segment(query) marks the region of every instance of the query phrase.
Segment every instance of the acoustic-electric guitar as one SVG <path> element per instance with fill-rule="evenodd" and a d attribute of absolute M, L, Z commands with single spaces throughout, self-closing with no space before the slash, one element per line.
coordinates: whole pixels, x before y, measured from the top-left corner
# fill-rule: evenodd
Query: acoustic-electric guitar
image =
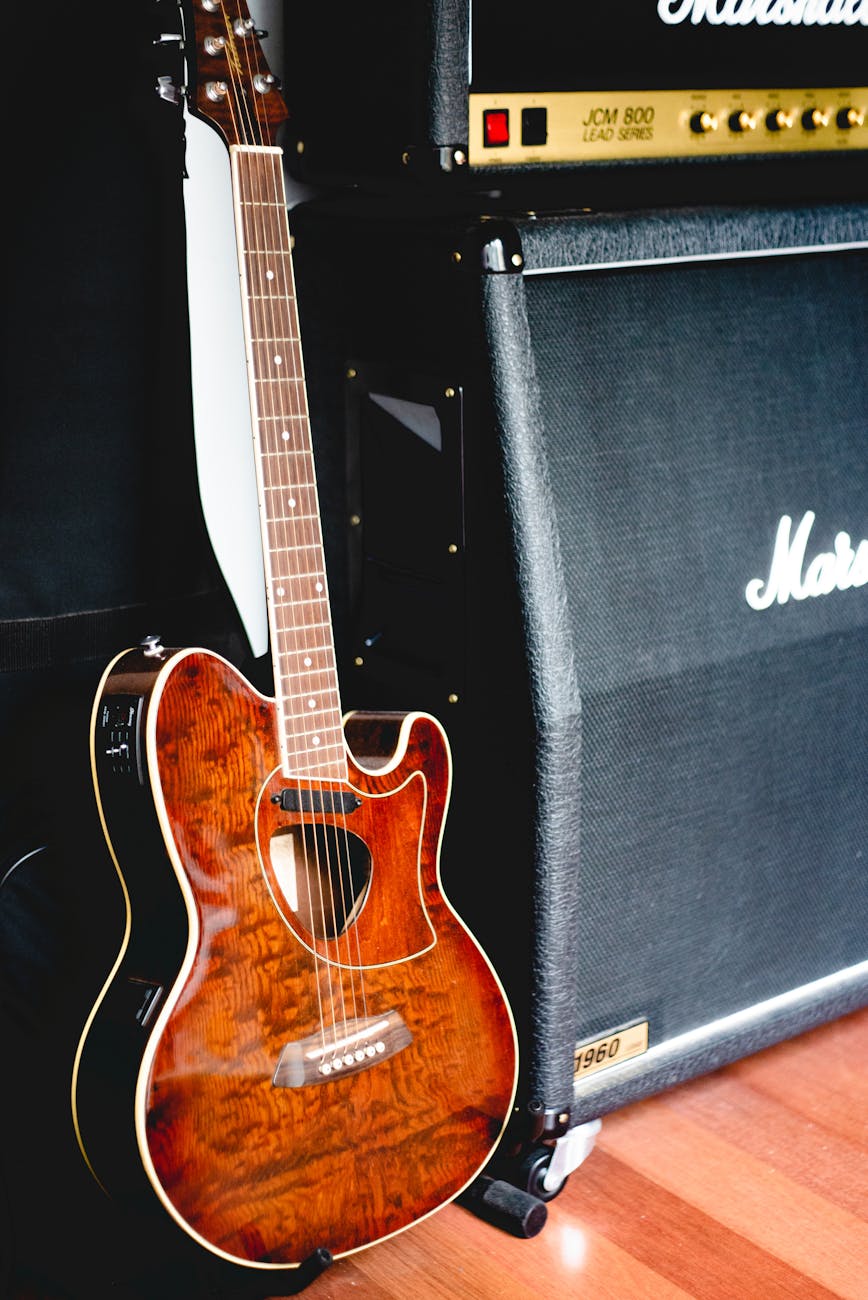
<path fill-rule="evenodd" d="M 439 723 L 424 713 L 341 713 L 298 327 L 280 151 L 274 133 L 287 114 L 243 0 L 195 0 L 187 34 L 191 108 L 223 134 L 231 162 L 274 677 L 274 699 L 260 695 L 226 659 L 204 649 L 164 649 L 154 637 L 110 663 L 96 695 L 90 735 L 98 808 L 123 893 L 127 924 L 119 954 L 84 1028 L 72 1073 L 73 1118 L 79 1145 L 94 1176 L 111 1195 L 149 1200 L 205 1249 L 234 1263 L 262 1269 L 296 1267 L 324 1247 L 336 1258 L 400 1232 L 458 1196 L 485 1165 L 509 1120 L 516 1086 L 517 1050 L 512 1014 L 491 964 L 441 891 L 439 854 L 451 778 L 449 747 Z"/>

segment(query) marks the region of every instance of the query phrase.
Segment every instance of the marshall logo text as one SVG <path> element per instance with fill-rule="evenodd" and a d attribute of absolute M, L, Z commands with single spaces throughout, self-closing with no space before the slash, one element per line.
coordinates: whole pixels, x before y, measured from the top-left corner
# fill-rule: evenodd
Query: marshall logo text
<path fill-rule="evenodd" d="M 714 25 L 743 26 L 753 23 L 760 25 L 858 25 L 868 26 L 868 0 L 658 0 L 657 9 L 660 17 L 666 24 L 675 25 L 689 21 L 695 25 L 704 21 Z"/>
<path fill-rule="evenodd" d="M 863 539 L 854 550 L 848 532 L 839 532 L 835 538 L 835 551 L 818 553 L 805 568 L 805 560 L 808 538 L 815 520 L 814 512 L 806 511 L 793 535 L 791 516 L 782 516 L 778 526 L 773 556 L 768 579 L 752 579 L 744 590 L 747 603 L 755 610 L 764 610 L 776 602 L 783 605 L 790 599 L 800 600 L 863 586 L 868 582 L 868 539 Z"/>

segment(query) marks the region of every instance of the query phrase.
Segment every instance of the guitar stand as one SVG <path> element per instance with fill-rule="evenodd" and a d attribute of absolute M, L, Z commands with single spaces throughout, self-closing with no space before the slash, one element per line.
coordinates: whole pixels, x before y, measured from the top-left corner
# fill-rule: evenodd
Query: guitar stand
<path fill-rule="evenodd" d="M 319 1247 L 301 1263 L 293 1277 L 294 1286 L 285 1294 L 296 1295 L 303 1291 L 325 1271 L 334 1262 L 334 1258 L 329 1250 L 324 1247 Z"/>
<path fill-rule="evenodd" d="M 317 1278 L 334 1264 L 334 1256 L 321 1244 L 299 1266 L 267 1281 L 263 1278 L 228 1281 L 224 1276 L 215 1284 L 212 1276 L 212 1286 L 205 1291 L 200 1300 L 282 1300 L 286 1296 L 295 1296 L 306 1290 Z"/>
<path fill-rule="evenodd" d="M 272 1280 L 270 1284 L 260 1283 L 256 1291 L 248 1291 L 242 1296 L 233 1295 L 232 1300 L 265 1300 L 272 1297 L 279 1298 L 297 1295 L 306 1289 L 328 1268 L 334 1263 L 334 1257 L 326 1247 L 320 1247 L 315 1250 L 289 1275 L 281 1277 L 279 1282 Z M 228 1293 L 223 1300 L 231 1300 Z"/>
<path fill-rule="evenodd" d="M 547 1217 L 547 1206 L 541 1199 L 509 1182 L 480 1174 L 464 1192 L 459 1195 L 456 1202 L 491 1224 L 517 1237 L 530 1238 L 538 1234 L 545 1225 Z"/>

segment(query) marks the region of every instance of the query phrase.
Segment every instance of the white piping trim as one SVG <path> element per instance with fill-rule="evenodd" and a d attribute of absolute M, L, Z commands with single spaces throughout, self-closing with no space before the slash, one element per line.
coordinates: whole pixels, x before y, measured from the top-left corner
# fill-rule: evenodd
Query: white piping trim
<path fill-rule="evenodd" d="M 839 252 L 868 249 L 868 240 L 848 243 L 791 247 L 780 249 L 759 249 L 697 254 L 686 254 L 682 256 L 653 258 L 543 267 L 526 267 L 521 274 L 526 277 L 588 271 L 626 269 L 711 261 L 724 261 Z"/>
<path fill-rule="evenodd" d="M 645 1053 L 606 1072 L 606 1082 L 632 1067 L 632 1073 L 639 1072 L 645 1065 L 658 1063 L 673 1055 L 683 1055 L 693 1047 L 725 1037 L 799 1003 L 813 1000 L 818 995 L 868 976 L 868 960 L 862 962 L 788 991 L 679 1035 L 653 1047 Z M 575 1087 L 576 1096 L 581 1096 L 584 1090 L 579 1082 Z M 596 1082 L 603 1084 L 603 1078 L 599 1075 Z"/>

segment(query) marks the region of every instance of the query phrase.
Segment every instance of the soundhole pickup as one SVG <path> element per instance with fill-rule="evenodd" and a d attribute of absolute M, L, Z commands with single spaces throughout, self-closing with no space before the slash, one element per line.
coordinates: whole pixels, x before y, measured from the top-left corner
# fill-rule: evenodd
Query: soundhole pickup
<path fill-rule="evenodd" d="M 335 790 L 325 790 L 319 791 L 311 789 L 287 788 L 272 796 L 272 803 L 279 805 L 283 811 L 294 812 L 337 813 L 345 814 L 352 813 L 361 806 L 362 800 L 351 791 Z"/>
<path fill-rule="evenodd" d="M 413 1037 L 400 1014 L 393 1009 L 380 1017 L 353 1018 L 338 1026 L 330 1026 L 286 1045 L 281 1053 L 272 1081 L 275 1087 L 296 1087 L 324 1083 L 368 1068 L 395 1055 L 411 1043 Z"/>

